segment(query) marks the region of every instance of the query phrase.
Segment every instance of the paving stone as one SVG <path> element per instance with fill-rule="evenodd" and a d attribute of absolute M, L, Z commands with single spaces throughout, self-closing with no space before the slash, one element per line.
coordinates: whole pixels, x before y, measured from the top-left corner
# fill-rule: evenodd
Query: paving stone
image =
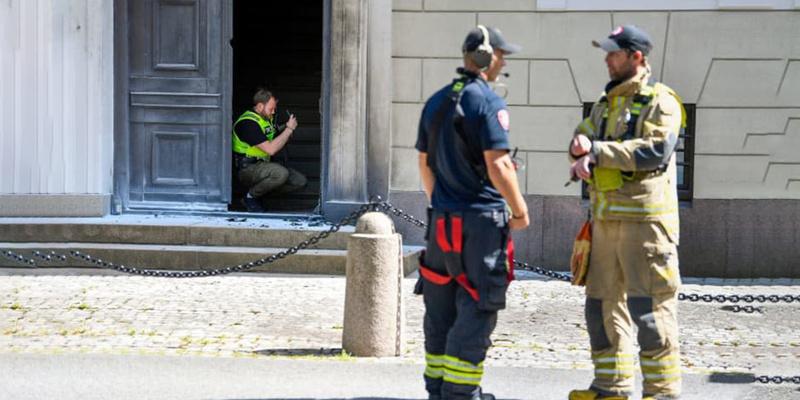
<path fill-rule="evenodd" d="M 186 280 L 176 280 L 119 276 L 27 276 L 9 275 L 0 280 L 0 352 L 35 352 L 39 353 L 82 352 L 121 354 L 191 354 L 215 357 L 340 357 L 345 281 L 342 277 L 245 275 Z M 763 304 L 763 313 L 733 313 L 719 304 L 682 302 L 679 314 L 683 366 L 699 372 L 726 371 L 797 375 L 800 362 L 800 340 L 796 334 L 800 329 L 800 303 Z M 501 312 L 487 361 L 488 365 L 528 366 L 587 369 L 592 367 L 583 312 L 583 291 L 559 282 L 528 279 L 513 283 L 509 291 L 508 309 Z M 800 286 L 796 280 L 688 280 L 682 290 L 686 293 L 735 294 L 800 294 Z M 407 279 L 403 284 L 406 307 L 405 349 L 401 357 L 381 360 L 387 362 L 422 362 L 424 353 L 422 327 L 423 305 L 420 297 L 410 294 L 415 281 Z"/>

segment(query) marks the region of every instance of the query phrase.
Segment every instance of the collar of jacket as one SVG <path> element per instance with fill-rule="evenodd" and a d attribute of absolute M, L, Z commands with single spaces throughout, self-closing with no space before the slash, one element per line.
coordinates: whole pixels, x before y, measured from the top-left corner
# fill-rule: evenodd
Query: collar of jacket
<path fill-rule="evenodd" d="M 607 98 L 621 96 L 628 97 L 633 96 L 638 93 L 641 87 L 649 81 L 651 74 L 649 68 L 644 68 L 631 78 L 616 85 L 607 93 Z"/>

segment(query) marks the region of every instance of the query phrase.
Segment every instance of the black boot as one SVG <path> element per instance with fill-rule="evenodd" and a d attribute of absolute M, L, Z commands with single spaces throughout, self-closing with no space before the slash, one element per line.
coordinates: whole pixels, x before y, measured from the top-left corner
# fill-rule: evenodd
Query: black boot
<path fill-rule="evenodd" d="M 254 212 L 261 213 L 265 212 L 265 210 L 261 204 L 261 203 L 258 198 L 246 197 L 244 199 L 244 203 L 248 212 Z"/>
<path fill-rule="evenodd" d="M 495 396 L 489 393 L 484 393 L 480 387 L 479 387 L 477 391 L 473 396 L 471 400 L 496 400 Z"/>
<path fill-rule="evenodd" d="M 495 396 L 491 394 L 487 393 L 480 393 L 475 395 L 474 395 L 471 400 L 495 400 Z M 441 400 L 441 396 L 439 395 L 429 395 L 428 400 Z"/>

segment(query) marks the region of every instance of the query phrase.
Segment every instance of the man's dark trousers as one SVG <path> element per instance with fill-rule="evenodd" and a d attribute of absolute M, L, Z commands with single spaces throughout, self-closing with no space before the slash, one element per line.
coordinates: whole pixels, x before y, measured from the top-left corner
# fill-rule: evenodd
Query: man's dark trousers
<path fill-rule="evenodd" d="M 433 211 L 428 226 L 426 251 L 421 258 L 422 289 L 426 310 L 424 320 L 426 359 L 427 366 L 425 373 L 426 388 L 433 398 L 438 395 L 443 399 L 470 399 L 480 391 L 480 382 L 483 372 L 483 362 L 491 342 L 490 336 L 496 326 L 498 310 L 505 307 L 505 294 L 512 274 L 513 252 L 508 225 L 508 214 L 503 210 L 488 210 L 451 213 Z M 464 275 L 459 279 L 459 267 Z"/>

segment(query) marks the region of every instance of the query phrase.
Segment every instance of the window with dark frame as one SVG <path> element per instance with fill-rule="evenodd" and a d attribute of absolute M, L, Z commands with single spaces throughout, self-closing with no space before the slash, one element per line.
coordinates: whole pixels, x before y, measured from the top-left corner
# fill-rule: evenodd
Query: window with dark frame
<path fill-rule="evenodd" d="M 695 113 L 696 109 L 695 104 L 684 104 L 686 114 L 686 127 L 683 132 L 679 135 L 679 141 L 676 149 L 677 179 L 677 184 L 678 196 L 680 201 L 691 201 L 693 197 L 694 146 L 695 142 Z M 583 118 L 588 117 L 594 103 L 588 102 L 583 104 Z M 582 198 L 588 199 L 587 185 L 583 181 L 582 190 Z"/>

